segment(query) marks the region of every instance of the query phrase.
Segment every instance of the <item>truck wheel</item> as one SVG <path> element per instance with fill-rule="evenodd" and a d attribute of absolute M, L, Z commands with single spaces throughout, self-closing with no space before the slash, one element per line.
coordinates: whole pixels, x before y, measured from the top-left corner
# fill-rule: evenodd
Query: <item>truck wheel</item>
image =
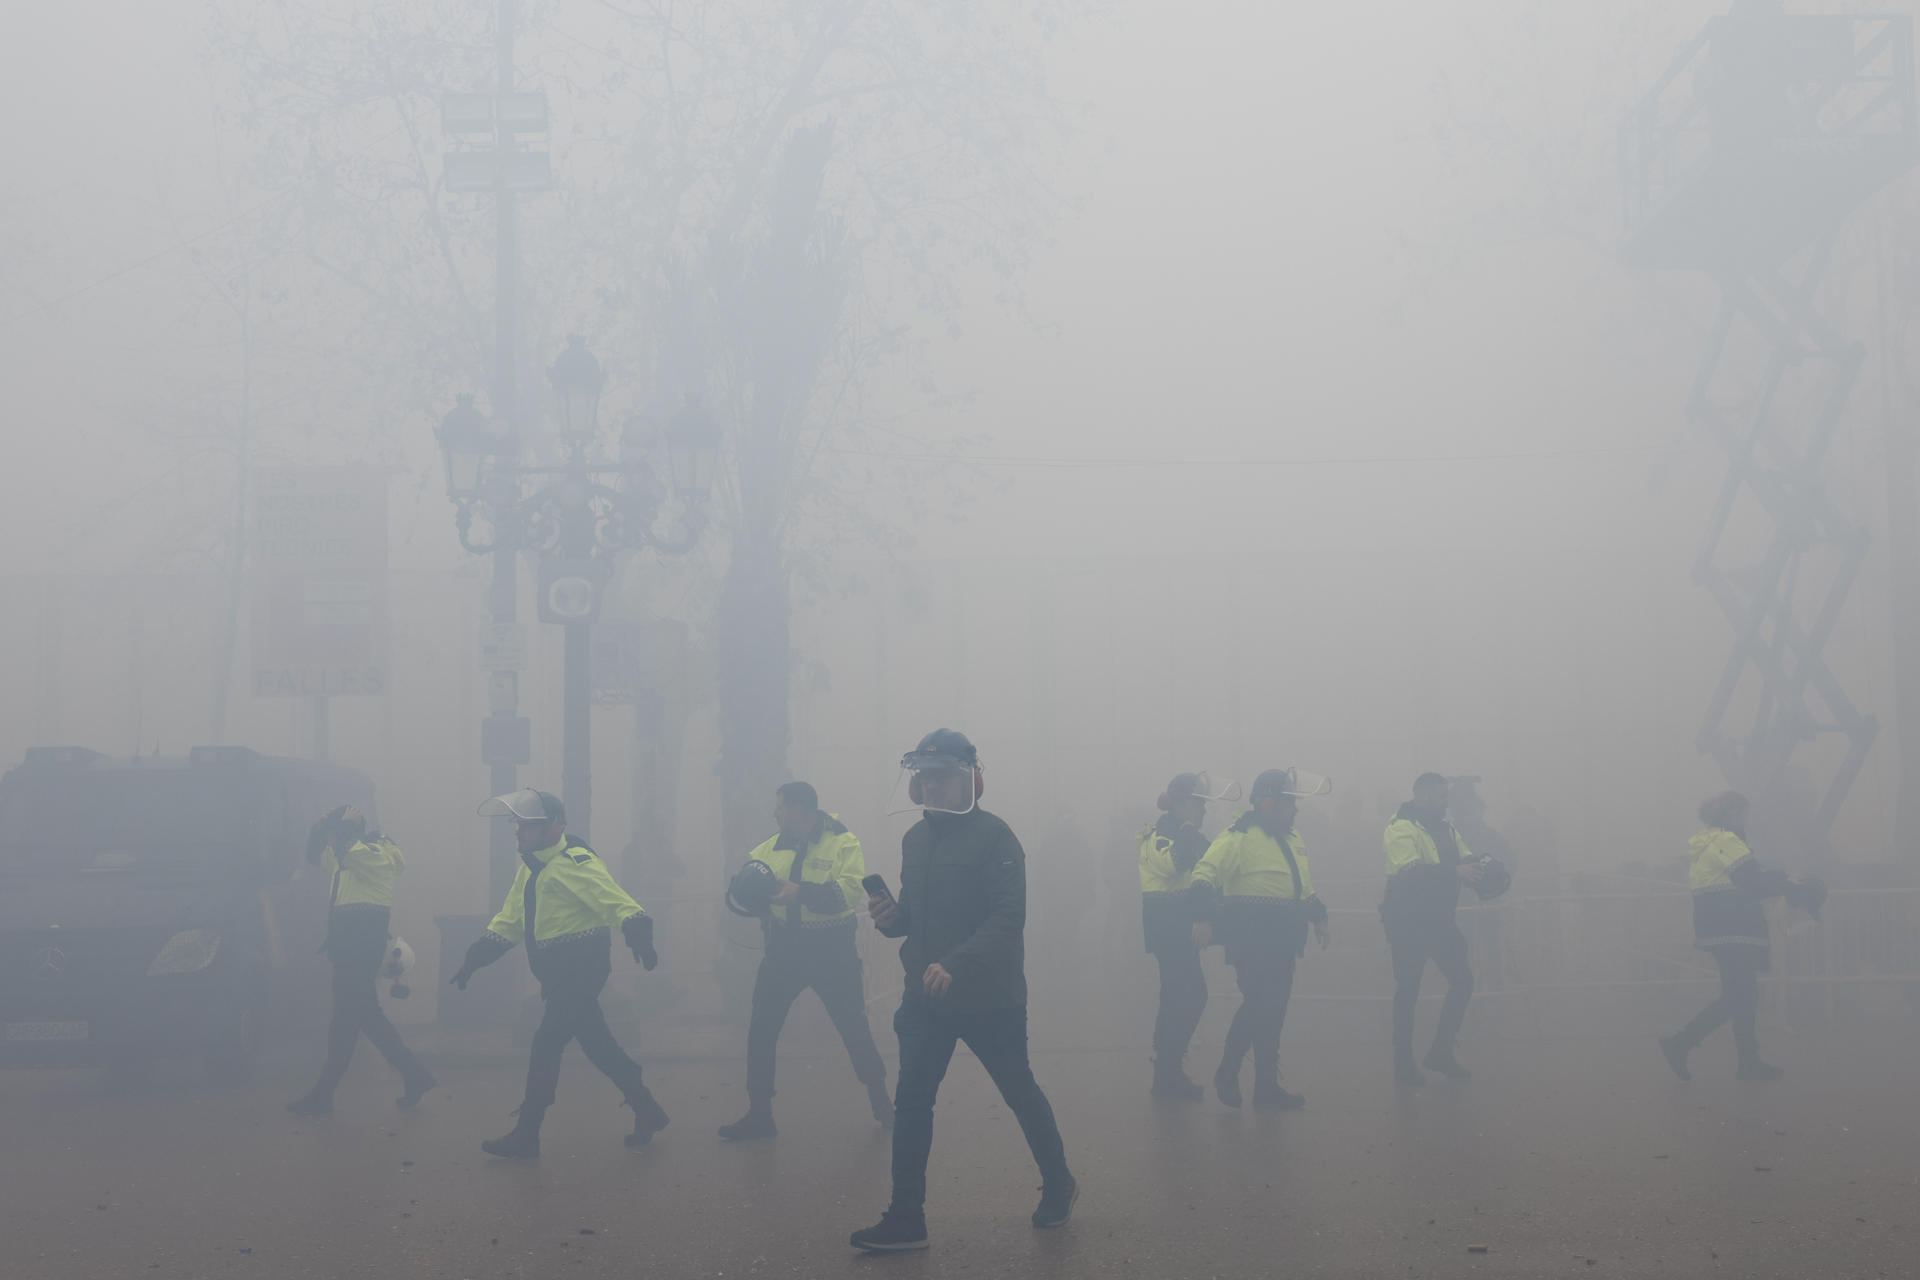
<path fill-rule="evenodd" d="M 223 1016 L 207 1049 L 208 1078 L 217 1086 L 231 1088 L 246 1084 L 258 1066 L 263 1038 L 263 1008 L 258 1000 L 243 1000 Z"/>

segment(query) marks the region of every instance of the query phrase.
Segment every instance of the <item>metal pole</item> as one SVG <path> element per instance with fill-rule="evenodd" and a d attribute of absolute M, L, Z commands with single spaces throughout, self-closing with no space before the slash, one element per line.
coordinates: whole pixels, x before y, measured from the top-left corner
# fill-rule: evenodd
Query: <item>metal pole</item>
<path fill-rule="evenodd" d="M 1877 244 L 1876 292 L 1883 421 L 1886 439 L 1886 491 L 1888 563 L 1892 621 L 1898 784 L 1895 798 L 1894 845 L 1910 862 L 1920 858 L 1913 834 L 1920 825 L 1920 652 L 1920 528 L 1915 511 L 1916 450 L 1909 410 L 1895 402 L 1892 339 L 1888 302 L 1887 227 L 1883 222 Z"/>
<path fill-rule="evenodd" d="M 496 131 L 495 203 L 496 217 L 496 264 L 494 385 L 493 404 L 495 415 L 519 433 L 516 375 L 517 325 L 517 197 L 505 181 L 505 154 L 511 140 L 503 126 Z M 489 823 L 489 908 L 502 904 L 518 869 L 517 841 L 509 823 Z M 491 610 L 494 623 L 512 625 L 517 615 L 517 565 L 515 547 L 504 541 L 494 552 Z M 500 0 L 496 31 L 497 91 L 503 95 L 514 90 L 514 0 Z M 490 786 L 493 795 L 505 794 L 517 788 L 516 766 L 509 762 L 491 764 Z M 509 720 L 517 716 L 517 676 L 509 671 L 510 693 L 491 707 L 491 715 Z"/>
<path fill-rule="evenodd" d="M 584 840 L 589 840 L 591 809 L 590 755 L 591 749 L 590 624 L 585 622 L 565 623 L 564 680 L 564 710 L 563 803 L 566 807 L 568 831 Z"/>

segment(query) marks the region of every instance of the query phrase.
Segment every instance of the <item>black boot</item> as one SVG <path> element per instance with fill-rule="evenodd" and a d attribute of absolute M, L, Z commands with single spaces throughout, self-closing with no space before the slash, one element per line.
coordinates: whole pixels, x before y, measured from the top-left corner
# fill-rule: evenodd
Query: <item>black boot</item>
<path fill-rule="evenodd" d="M 1433 1071 L 1453 1081 L 1464 1081 L 1471 1078 L 1471 1073 L 1455 1059 L 1451 1047 L 1443 1048 L 1437 1045 L 1423 1058 L 1422 1065 L 1429 1071 Z"/>
<path fill-rule="evenodd" d="M 1149 1093 L 1156 1098 L 1182 1100 L 1201 1100 L 1204 1096 L 1203 1088 L 1187 1076 L 1181 1063 L 1177 1061 L 1166 1063 L 1156 1059 L 1153 1082 Z"/>
<path fill-rule="evenodd" d="M 927 1249 L 928 1242 L 923 1210 L 895 1210 L 890 1207 L 875 1226 L 854 1232 L 850 1238 L 851 1247 L 869 1252 L 897 1252 Z"/>
<path fill-rule="evenodd" d="M 718 1134 L 725 1141 L 747 1141 L 769 1139 L 776 1136 L 777 1130 L 768 1105 L 757 1100 L 750 1104 L 748 1112 L 739 1120 L 719 1127 Z"/>
<path fill-rule="evenodd" d="M 333 1109 L 332 1098 L 310 1093 L 286 1105 L 286 1110 L 297 1116 L 309 1118 L 325 1118 L 331 1116 Z"/>
<path fill-rule="evenodd" d="M 1771 1081 L 1783 1078 L 1784 1073 L 1782 1069 L 1766 1063 L 1756 1057 L 1739 1065 L 1737 1073 L 1738 1078 L 1743 1081 Z"/>
<path fill-rule="evenodd" d="M 1416 1088 L 1426 1084 L 1426 1078 L 1409 1056 L 1396 1059 L 1395 1068 L 1395 1081 L 1397 1086 L 1404 1088 Z"/>
<path fill-rule="evenodd" d="M 1252 1097 L 1252 1104 L 1255 1108 L 1266 1109 L 1287 1109 L 1291 1110 L 1304 1108 L 1305 1100 L 1303 1095 L 1286 1090 L 1276 1081 L 1271 1082 L 1256 1082 Z"/>
<path fill-rule="evenodd" d="M 1239 1108 L 1243 1101 L 1238 1079 L 1239 1063 L 1223 1064 L 1214 1077 L 1214 1088 L 1221 1102 L 1230 1107 Z"/>
<path fill-rule="evenodd" d="M 425 1074 L 420 1077 L 405 1084 L 403 1093 L 396 1101 L 396 1105 L 401 1111 L 411 1111 L 425 1095 L 437 1086 L 437 1080 L 430 1074 Z"/>
<path fill-rule="evenodd" d="M 1661 1037 L 1658 1042 L 1664 1057 L 1676 1076 L 1683 1081 L 1691 1080 L 1687 1061 L 1690 1047 L 1679 1034 L 1671 1037 Z"/>
<path fill-rule="evenodd" d="M 1033 1226 L 1042 1229 L 1056 1228 L 1067 1223 L 1078 1194 L 1077 1180 L 1067 1174 L 1063 1181 L 1053 1182 L 1043 1186 L 1041 1199 L 1031 1218 Z"/>
<path fill-rule="evenodd" d="M 868 1085 L 868 1093 L 871 1110 L 875 1120 L 883 1130 L 890 1131 L 894 1128 L 894 1106 L 883 1081 Z"/>
<path fill-rule="evenodd" d="M 507 1159 L 535 1159 L 540 1155 L 539 1131 L 545 1110 L 523 1105 L 518 1114 L 515 1127 L 508 1133 L 499 1138 L 481 1141 L 481 1148 L 485 1153 Z"/>
<path fill-rule="evenodd" d="M 634 1130 L 624 1138 L 624 1145 L 630 1148 L 639 1148 L 648 1146 L 654 1134 L 669 1126 L 669 1117 L 648 1091 L 640 1098 L 629 1102 L 635 1113 Z"/>

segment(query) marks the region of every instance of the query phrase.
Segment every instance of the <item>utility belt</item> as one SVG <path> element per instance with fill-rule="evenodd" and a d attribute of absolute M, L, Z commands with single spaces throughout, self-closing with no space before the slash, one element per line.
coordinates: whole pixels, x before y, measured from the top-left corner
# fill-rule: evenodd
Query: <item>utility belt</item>
<path fill-rule="evenodd" d="M 1238 964 L 1245 958 L 1272 951 L 1303 952 L 1314 913 L 1311 900 L 1284 898 L 1276 896 L 1226 896 L 1221 899 L 1218 920 L 1219 938 L 1226 946 L 1230 963 Z"/>
<path fill-rule="evenodd" d="M 528 944 L 527 950 L 529 965 L 536 978 L 545 984 L 550 982 L 596 978 L 603 982 L 611 970 L 611 930 L 604 925 Z"/>

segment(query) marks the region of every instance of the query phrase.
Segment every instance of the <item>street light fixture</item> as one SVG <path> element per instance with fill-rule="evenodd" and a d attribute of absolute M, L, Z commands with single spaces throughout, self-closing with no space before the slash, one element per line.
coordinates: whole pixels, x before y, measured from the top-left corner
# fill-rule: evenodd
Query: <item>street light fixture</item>
<path fill-rule="evenodd" d="M 628 552 L 648 548 L 665 557 L 691 551 L 705 525 L 705 504 L 717 466 L 719 433 L 709 413 L 691 396 L 663 429 L 668 474 L 664 486 L 652 463 L 654 419 L 636 414 L 623 423 L 618 459 L 601 461 L 591 455 L 605 373 L 580 336 L 574 334 L 548 373 L 556 398 L 558 433 L 568 446 L 565 462 L 549 466 L 522 465 L 519 440 L 496 429 L 463 395 L 437 431 L 462 546 L 474 553 L 527 551 L 537 560 L 540 576 L 539 617 L 565 626 L 563 799 L 572 829 L 585 837 L 590 816 L 590 631 L 615 559 Z M 484 542 L 470 534 L 476 515 L 489 531 Z M 672 518 L 664 519 L 669 498 L 678 496 Z"/>
<path fill-rule="evenodd" d="M 599 362 L 587 348 L 583 336 L 575 334 L 569 337 L 568 344 L 549 371 L 549 380 L 556 394 L 561 436 L 576 450 L 583 449 L 593 438 L 597 422 L 598 401 L 605 382 L 605 374 Z"/>
<path fill-rule="evenodd" d="M 478 491 L 482 468 L 494 449 L 494 437 L 484 416 L 474 406 L 474 398 L 470 393 L 458 396 L 456 407 L 443 418 L 436 433 L 445 463 L 448 496 L 457 502 L 470 501 Z"/>

